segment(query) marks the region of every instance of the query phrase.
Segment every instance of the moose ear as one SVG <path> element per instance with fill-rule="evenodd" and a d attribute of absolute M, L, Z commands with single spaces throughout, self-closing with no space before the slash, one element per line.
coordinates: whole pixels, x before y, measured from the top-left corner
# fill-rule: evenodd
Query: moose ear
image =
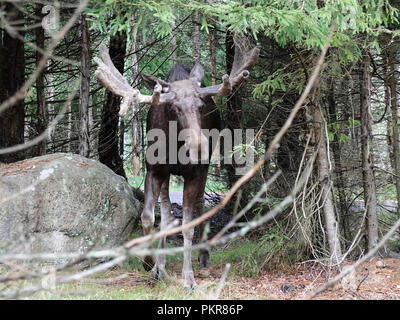
<path fill-rule="evenodd" d="M 162 92 L 165 93 L 169 92 L 170 87 L 169 83 L 159 79 L 156 77 L 155 76 L 142 73 L 141 76 L 143 80 L 143 82 L 145 86 L 148 90 L 153 91 L 157 83 L 159 83 L 162 87 Z"/>
<path fill-rule="evenodd" d="M 195 80 L 196 81 L 200 84 L 204 76 L 204 70 L 200 63 L 198 63 L 196 62 L 193 68 L 190 73 L 190 78 Z"/>

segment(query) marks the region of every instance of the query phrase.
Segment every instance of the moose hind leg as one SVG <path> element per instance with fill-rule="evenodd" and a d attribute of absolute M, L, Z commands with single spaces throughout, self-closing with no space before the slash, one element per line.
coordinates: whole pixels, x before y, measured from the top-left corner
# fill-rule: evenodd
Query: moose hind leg
<path fill-rule="evenodd" d="M 169 176 L 163 183 L 161 187 L 161 191 L 160 195 L 161 199 L 160 207 L 161 215 L 161 222 L 160 229 L 165 231 L 168 226 L 173 221 L 173 217 L 171 214 L 171 204 L 169 196 Z M 157 256 L 157 260 L 155 268 L 153 270 L 153 278 L 159 280 L 163 278 L 166 274 L 166 267 L 165 269 L 166 262 L 166 258 L 165 253 Z M 166 236 L 160 239 L 158 246 L 159 249 L 164 249 L 166 241 Z"/>
<path fill-rule="evenodd" d="M 205 184 L 207 177 L 207 171 L 200 176 L 201 181 L 203 181 L 203 184 L 200 184 L 199 187 L 195 204 L 195 219 L 203 214 L 204 204 L 204 192 Z M 210 263 L 210 257 L 209 259 L 210 254 L 208 249 L 200 249 L 198 255 L 198 260 L 200 268 L 208 268 Z M 200 243 L 207 240 L 207 234 L 204 232 L 205 228 L 206 222 L 202 222 L 199 227 L 199 241 Z"/>
<path fill-rule="evenodd" d="M 206 178 L 206 171 L 203 177 L 201 175 L 191 179 L 185 179 L 183 201 L 183 225 L 184 225 L 190 222 L 196 217 L 202 214 L 203 201 Z M 194 228 L 183 230 L 184 242 L 184 260 L 182 272 L 182 276 L 184 281 L 184 288 L 194 288 L 197 286 L 194 278 L 191 255 L 194 232 Z"/>
<path fill-rule="evenodd" d="M 200 249 L 198 255 L 198 260 L 200 268 L 208 268 L 209 266 L 209 250 L 207 249 Z M 201 215 L 203 213 L 204 201 L 204 197 L 202 194 L 200 198 L 200 195 L 197 202 L 197 211 L 196 209 L 197 216 Z M 200 237 L 199 241 L 200 243 L 207 240 L 207 234 L 205 234 L 205 227 L 206 223 L 204 222 L 199 226 L 200 236 L 199 234 Z"/>
<path fill-rule="evenodd" d="M 210 253 L 209 255 L 209 250 L 205 249 L 200 249 L 199 251 L 198 260 L 200 268 L 208 268 L 210 264 L 210 258 L 209 260 Z"/>

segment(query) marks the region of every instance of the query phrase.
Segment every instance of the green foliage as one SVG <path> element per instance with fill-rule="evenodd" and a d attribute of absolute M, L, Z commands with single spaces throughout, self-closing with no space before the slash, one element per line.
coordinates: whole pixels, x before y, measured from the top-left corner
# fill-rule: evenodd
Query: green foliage
<path fill-rule="evenodd" d="M 336 138 L 334 137 L 337 136 L 339 141 L 342 142 L 348 142 L 349 138 L 349 136 L 345 134 L 340 132 L 340 127 L 339 123 L 335 122 L 336 123 L 332 123 L 328 124 L 328 132 L 327 132 L 329 140 L 332 141 Z"/>
<path fill-rule="evenodd" d="M 241 157 L 245 157 L 246 155 L 247 150 L 250 149 L 256 154 L 258 153 L 257 149 L 251 144 L 239 144 L 235 146 L 233 146 L 233 150 L 231 154 L 231 157 L 234 157 L 235 155 L 236 154 L 240 156 Z"/>
<path fill-rule="evenodd" d="M 384 186 L 382 191 L 377 194 L 377 197 L 379 201 L 384 201 L 389 200 L 396 201 L 397 199 L 396 187 L 395 184 L 389 184 L 385 186 Z M 390 221 L 394 223 L 396 221 Z"/>
<path fill-rule="evenodd" d="M 288 73 L 284 74 L 283 71 L 285 69 L 279 69 L 269 76 L 261 83 L 256 85 L 255 90 L 254 88 L 253 94 L 254 98 L 261 98 L 265 93 L 268 97 L 274 94 L 277 90 L 281 90 L 285 91 L 286 89 L 285 81 L 289 78 L 290 74 Z"/>
<path fill-rule="evenodd" d="M 335 26 L 335 30 L 330 47 L 338 49 L 338 63 L 345 64 L 360 57 L 360 48 L 367 45 L 352 40 L 358 34 L 365 34 L 369 49 L 380 51 L 378 37 L 389 24 L 398 22 L 397 17 L 398 11 L 390 5 L 388 0 L 368 0 L 364 1 L 350 0 L 328 0 L 324 1 L 306 0 L 302 1 L 272 0 L 228 1 L 218 0 L 210 2 L 199 0 L 195 1 L 169 0 L 152 1 L 134 0 L 93 0 L 87 14 L 92 18 L 92 28 L 98 28 L 111 34 L 121 31 L 128 30 L 130 17 L 135 13 L 137 17 L 134 26 L 134 35 L 141 31 L 143 39 L 150 33 L 162 38 L 172 34 L 172 26 L 176 24 L 177 12 L 183 17 L 197 10 L 201 13 L 200 18 L 201 30 L 208 32 L 209 28 L 208 21 L 215 21 L 217 26 L 241 34 L 252 34 L 256 40 L 262 34 L 273 39 L 283 47 L 290 44 L 299 48 L 314 49 L 321 49 L 326 42 L 330 30 Z M 289 87 L 301 91 L 303 87 L 304 79 L 299 79 L 296 75 L 281 68 L 257 85 L 253 93 L 255 98 L 261 98 L 265 93 L 268 98 L 278 90 L 286 91 Z"/>
<path fill-rule="evenodd" d="M 239 276 L 253 277 L 257 276 L 260 270 L 259 270 L 257 261 L 264 252 L 264 250 L 260 250 L 259 244 L 253 241 L 249 240 L 242 240 L 242 241 L 232 244 L 225 249 L 212 252 L 211 261 L 213 265 L 222 265 L 228 263 L 232 263 L 232 273 Z"/>
<path fill-rule="evenodd" d="M 341 131 L 341 123 L 339 122 L 335 122 L 333 123 L 329 123 L 327 126 L 328 132 L 327 132 L 329 140 L 331 141 L 335 140 L 334 139 L 336 135 L 339 141 L 339 142 L 346 143 L 349 141 L 350 137 L 342 132 Z M 342 124 L 345 129 L 350 129 L 361 124 L 360 121 L 352 118 L 348 118 L 347 121 Z"/>
<path fill-rule="evenodd" d="M 259 33 L 272 37 L 283 46 L 290 42 L 297 43 L 309 48 L 323 46 L 335 20 L 338 32 L 353 34 L 366 32 L 372 34 L 380 31 L 375 28 L 387 25 L 392 22 L 396 22 L 397 10 L 391 6 L 387 0 L 368 0 L 360 2 L 355 0 L 329 0 L 322 2 L 313 0 L 295 1 L 280 0 L 222 1 L 214 1 L 210 4 L 204 1 L 197 1 L 163 0 L 158 1 L 128 0 L 92 0 L 88 13 L 97 27 L 102 28 L 108 24 L 112 33 L 128 27 L 129 19 L 136 11 L 139 17 L 135 28 L 147 26 L 156 20 L 157 24 L 155 31 L 159 38 L 172 33 L 171 27 L 177 19 L 173 11 L 180 9 L 189 13 L 197 9 L 202 15 L 201 22 L 203 30 L 208 31 L 208 18 L 215 19 L 221 27 L 241 33 L 251 32 L 256 39 Z M 335 41 L 341 41 L 339 36 Z"/>
<path fill-rule="evenodd" d="M 259 276 L 261 270 L 272 269 L 276 267 L 288 267 L 301 259 L 302 252 L 301 245 L 294 240 L 289 238 L 285 233 L 282 223 L 277 223 L 266 230 L 261 236 L 257 236 L 257 240 L 245 239 L 236 241 L 232 243 L 225 249 L 213 252 L 211 261 L 213 265 L 220 265 L 228 263 L 232 263 L 232 273 L 235 275 L 249 277 L 255 277 Z"/>
<path fill-rule="evenodd" d="M 173 25 L 175 21 L 175 16 L 173 12 L 173 5 L 174 1 L 147 1 L 115 0 L 92 0 L 88 11 L 88 15 L 92 24 L 92 28 L 98 28 L 103 32 L 110 32 L 111 36 L 117 32 L 128 30 L 131 18 L 135 13 L 137 16 L 134 26 L 134 36 L 141 30 L 144 38 L 148 32 L 155 32 L 159 38 L 171 34 Z M 155 29 L 148 27 L 156 21 Z"/>

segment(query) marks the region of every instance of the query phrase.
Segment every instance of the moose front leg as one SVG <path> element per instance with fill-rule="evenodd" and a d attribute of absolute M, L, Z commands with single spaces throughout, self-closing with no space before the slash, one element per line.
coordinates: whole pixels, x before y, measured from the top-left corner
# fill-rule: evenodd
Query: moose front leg
<path fill-rule="evenodd" d="M 150 234 L 153 228 L 155 219 L 154 214 L 154 209 L 159 197 L 162 183 L 163 183 L 164 179 L 150 171 L 146 174 L 145 185 L 145 199 L 144 208 L 141 216 L 141 220 L 143 229 L 143 234 L 146 235 Z M 150 271 L 153 267 L 155 263 L 153 257 L 149 255 L 144 257 L 143 266 L 146 271 Z"/>
<path fill-rule="evenodd" d="M 174 219 L 171 213 L 171 204 L 169 196 L 169 178 L 170 177 L 166 178 L 161 187 L 160 197 L 161 197 L 160 209 L 161 213 L 161 223 L 160 227 L 161 231 L 165 230 L 173 221 Z M 155 268 L 153 270 L 153 278 L 160 280 L 166 275 L 166 271 L 165 267 L 166 263 L 166 258 L 165 254 L 161 254 L 157 256 L 157 260 Z M 166 237 L 162 237 L 159 241 L 158 249 L 164 249 L 166 241 Z"/>
<path fill-rule="evenodd" d="M 206 172 L 205 174 L 196 176 L 196 178 L 185 178 L 183 200 L 183 225 L 184 225 L 190 222 L 195 218 L 202 214 L 203 203 L 204 199 L 204 191 L 206 179 Z M 194 289 L 197 285 L 194 276 L 191 257 L 194 232 L 194 228 L 192 228 L 183 230 L 184 242 L 184 259 L 182 272 L 182 276 L 184 283 L 184 287 L 187 289 Z M 203 252 L 203 251 L 198 254 L 204 254 L 208 255 L 208 252 Z"/>
<path fill-rule="evenodd" d="M 190 228 L 183 231 L 184 241 L 184 258 L 182 272 L 182 277 L 184 284 L 184 289 L 193 289 L 197 287 L 194 277 L 191 254 L 192 250 L 192 244 L 194 233 L 194 228 Z M 192 220 L 193 216 L 193 212 L 191 207 L 185 207 L 184 205 L 183 212 L 183 224 L 187 224 Z"/>

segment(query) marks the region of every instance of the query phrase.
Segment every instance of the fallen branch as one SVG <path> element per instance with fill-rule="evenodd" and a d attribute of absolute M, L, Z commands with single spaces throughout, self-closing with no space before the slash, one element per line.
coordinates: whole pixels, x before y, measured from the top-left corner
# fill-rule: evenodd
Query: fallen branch
<path fill-rule="evenodd" d="M 347 267 L 340 273 L 335 277 L 323 285 L 318 288 L 309 295 L 306 299 L 311 299 L 315 297 L 324 291 L 333 286 L 340 280 L 347 275 L 355 270 L 359 266 L 363 263 L 374 257 L 375 255 L 384 245 L 390 238 L 400 227 L 400 218 L 386 234 L 374 248 L 367 253 L 364 257 L 353 264 Z"/>
<path fill-rule="evenodd" d="M 230 263 L 227 263 L 225 267 L 222 275 L 220 280 L 216 291 L 214 297 L 215 300 L 218 300 L 224 286 L 228 273 L 230 269 L 231 265 Z"/>

